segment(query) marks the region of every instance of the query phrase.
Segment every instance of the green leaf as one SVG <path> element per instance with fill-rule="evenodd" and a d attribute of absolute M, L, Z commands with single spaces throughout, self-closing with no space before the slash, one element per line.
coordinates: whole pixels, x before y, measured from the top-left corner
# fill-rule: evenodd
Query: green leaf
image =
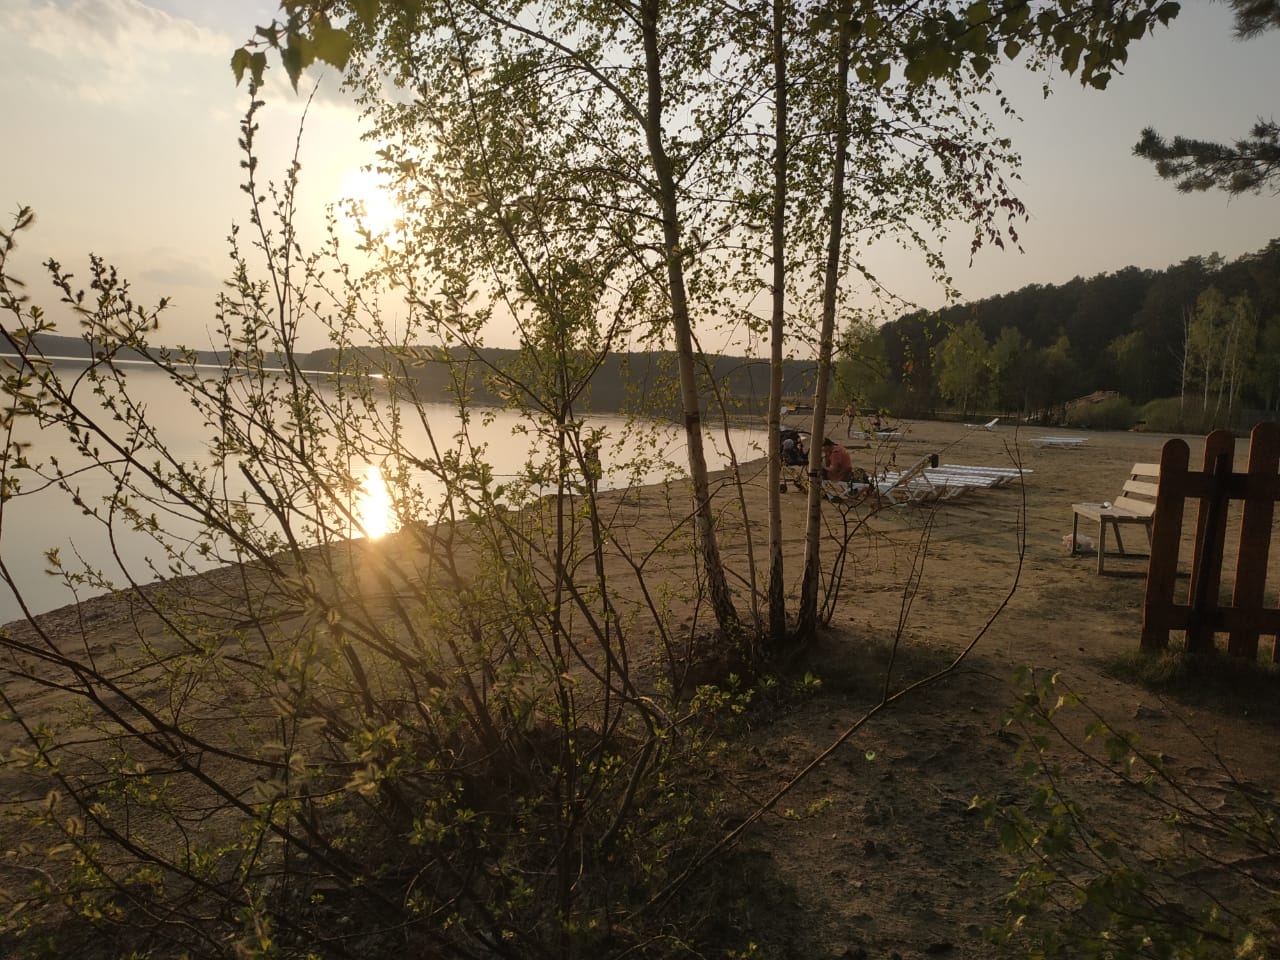
<path fill-rule="evenodd" d="M 872 62 L 859 65 L 856 69 L 857 76 L 861 82 L 877 89 L 882 88 L 889 80 L 891 73 L 891 66 L 885 62 Z"/>
<path fill-rule="evenodd" d="M 927 67 L 923 59 L 918 56 L 908 60 L 905 66 L 904 75 L 907 82 L 914 85 L 918 85 L 925 82 L 929 79 L 929 75 Z"/>
<path fill-rule="evenodd" d="M 834 29 L 836 22 L 836 17 L 834 11 L 826 8 L 819 10 L 813 18 L 812 23 L 812 28 L 820 33 L 824 32 L 828 32 Z"/>
<path fill-rule="evenodd" d="M 991 11 L 988 3 L 984 0 L 978 0 L 969 6 L 966 12 L 966 19 L 971 26 L 991 19 Z"/>
<path fill-rule="evenodd" d="M 302 70 L 302 53 L 296 46 L 290 45 L 283 50 L 281 59 L 295 93 Z"/>
<path fill-rule="evenodd" d="M 261 86 L 264 74 L 267 67 L 267 58 L 265 53 L 261 51 L 257 51 L 250 56 L 250 63 L 251 79 L 255 86 Z"/>
<path fill-rule="evenodd" d="M 1114 763 L 1120 761 L 1129 752 L 1130 744 L 1122 737 L 1113 735 L 1107 738 L 1105 745 L 1106 752 L 1110 761 Z"/>
<path fill-rule="evenodd" d="M 364 26 L 372 28 L 375 24 L 379 6 L 379 0 L 351 0 L 351 6 L 356 16 Z"/>
<path fill-rule="evenodd" d="M 245 71 L 250 65 L 251 56 L 249 51 L 242 47 L 235 51 L 231 59 L 231 67 L 235 76 L 237 86 L 241 83 Z"/>
<path fill-rule="evenodd" d="M 1179 14 L 1181 6 L 1178 2 L 1169 2 L 1163 4 L 1155 10 L 1155 14 L 1162 24 L 1167 26 L 1171 20 Z"/>
<path fill-rule="evenodd" d="M 1140 40 L 1145 34 L 1148 28 L 1149 15 L 1144 12 L 1138 12 L 1133 19 L 1128 22 L 1127 26 L 1123 31 L 1125 37 L 1129 40 Z"/>
<path fill-rule="evenodd" d="M 317 26 L 313 33 L 314 54 L 315 58 L 327 63 L 340 70 L 344 70 L 349 60 L 353 46 L 353 41 L 348 31 L 341 29 L 334 29 L 327 26 Z"/>
<path fill-rule="evenodd" d="M 314 44 L 310 39 L 299 34 L 290 35 L 289 43 L 282 51 L 281 58 L 295 93 L 302 72 L 315 61 L 316 57 Z"/>
<path fill-rule="evenodd" d="M 1084 45 L 1083 39 L 1077 35 L 1073 35 L 1062 50 L 1061 62 L 1064 70 L 1070 74 L 1074 74 L 1078 68 L 1080 58 Z"/>
<path fill-rule="evenodd" d="M 974 56 L 971 62 L 973 69 L 978 77 L 985 77 L 990 68 L 991 62 L 986 56 Z"/>
<path fill-rule="evenodd" d="M 1004 31 L 1015 31 L 1022 27 L 1029 19 L 1031 11 L 1030 4 L 1026 3 L 1016 4 L 1013 10 L 1006 15 L 1003 26 Z"/>

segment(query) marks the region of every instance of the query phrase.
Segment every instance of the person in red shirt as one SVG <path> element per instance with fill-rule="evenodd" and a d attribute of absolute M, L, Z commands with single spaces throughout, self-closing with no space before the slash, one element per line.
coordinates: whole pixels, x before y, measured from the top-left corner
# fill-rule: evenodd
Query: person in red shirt
<path fill-rule="evenodd" d="M 829 438 L 825 438 L 822 444 L 822 451 L 823 479 L 839 482 L 848 482 L 851 478 L 853 469 L 849 452 L 844 446 L 835 443 Z"/>

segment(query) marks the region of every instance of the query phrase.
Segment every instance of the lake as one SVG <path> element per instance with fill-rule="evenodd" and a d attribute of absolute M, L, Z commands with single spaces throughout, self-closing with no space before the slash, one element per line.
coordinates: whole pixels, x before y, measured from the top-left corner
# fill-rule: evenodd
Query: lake
<path fill-rule="evenodd" d="M 118 527 L 110 537 L 103 523 L 73 505 L 65 492 L 51 488 L 39 490 L 29 477 L 21 494 L 0 508 L 0 559 L 15 588 L 0 582 L 0 625 L 23 616 L 17 593 L 32 613 L 40 613 L 102 593 L 107 588 L 98 584 L 80 586 L 74 594 L 59 578 L 46 574 L 46 551 L 56 548 L 68 568 L 85 564 L 100 569 L 113 583 L 126 583 L 119 571 L 127 569 L 141 582 L 153 581 L 169 564 L 151 537 Z M 587 416 L 585 425 L 605 431 L 600 451 L 602 489 L 613 489 L 686 475 L 684 432 L 675 425 L 632 421 L 620 416 Z M 128 370 L 129 397 L 145 407 L 161 446 L 182 463 L 207 466 L 215 462 L 197 412 L 164 373 L 141 365 Z M 548 442 L 528 432 L 529 422 L 514 412 L 501 410 L 474 410 L 468 430 L 471 447 L 483 447 L 485 461 L 497 482 L 520 475 L 526 460 Z M 395 527 L 385 488 L 371 463 L 352 463 L 353 477 L 362 483 L 351 507 L 361 522 L 352 535 L 374 535 Z M 425 404 L 422 419 L 405 418 L 405 447 L 429 451 L 428 431 L 447 444 L 460 431 L 457 410 L 450 404 Z M 37 461 L 56 456 L 65 467 L 83 461 L 65 436 L 54 430 L 37 431 L 30 420 L 18 420 L 15 438 L 31 444 L 27 459 Z M 81 497 L 88 506 L 100 505 L 114 487 L 110 477 L 100 470 L 87 470 L 74 478 Z M 764 454 L 765 432 L 760 428 L 732 428 L 728 436 L 738 459 L 754 459 Z M 156 512 L 161 528 L 174 538 L 193 538 L 198 531 L 194 520 L 178 510 Z M 723 431 L 707 431 L 706 453 L 709 466 L 714 471 L 730 462 Z M 427 470 L 412 469 L 412 481 L 429 499 L 443 497 L 444 485 Z M 249 488 L 231 471 L 226 495 L 236 498 Z M 218 561 L 196 558 L 189 552 L 186 558 L 199 570 L 218 565 Z M 74 375 L 77 368 L 67 367 L 60 375 Z M 321 393 L 332 396 L 332 387 L 320 386 Z M 269 512 L 263 509 L 262 523 L 270 523 Z"/>

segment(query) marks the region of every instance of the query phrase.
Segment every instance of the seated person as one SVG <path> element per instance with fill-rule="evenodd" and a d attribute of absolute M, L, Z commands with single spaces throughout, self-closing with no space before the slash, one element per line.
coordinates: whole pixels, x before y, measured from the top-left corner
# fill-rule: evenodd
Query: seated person
<path fill-rule="evenodd" d="M 822 479 L 840 482 L 847 482 L 852 478 L 853 470 L 850 456 L 846 448 L 833 442 L 830 438 L 825 438 L 822 444 Z"/>
<path fill-rule="evenodd" d="M 796 465 L 798 462 L 798 457 L 796 449 L 796 441 L 789 437 L 782 440 L 781 455 L 783 465 Z"/>
<path fill-rule="evenodd" d="M 790 466 L 803 466 L 807 461 L 807 452 L 804 448 L 803 437 L 796 431 L 784 431 L 781 449 L 781 457 L 783 465 Z"/>

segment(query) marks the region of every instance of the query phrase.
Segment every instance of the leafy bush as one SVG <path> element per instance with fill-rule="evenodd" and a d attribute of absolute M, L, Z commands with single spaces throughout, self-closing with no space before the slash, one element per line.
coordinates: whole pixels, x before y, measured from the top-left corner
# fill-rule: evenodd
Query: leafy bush
<path fill-rule="evenodd" d="M 1244 435 L 1258 423 L 1276 419 L 1276 413 L 1272 411 L 1236 408 L 1229 417 L 1225 409 L 1206 408 L 1202 400 L 1188 395 L 1185 400 L 1175 397 L 1158 399 L 1149 402 L 1141 410 L 1140 419 L 1144 421 L 1144 429 L 1157 432 L 1193 434 L 1206 434 L 1216 429 L 1230 429 Z"/>
<path fill-rule="evenodd" d="M 1055 672 L 1022 670 L 1017 681 L 1023 695 L 1006 723 L 1022 743 L 1017 756 L 1032 791 L 1018 803 L 1005 798 L 974 801 L 999 833 L 1001 846 L 1025 865 L 1007 899 L 1008 919 L 992 936 L 1022 956 L 1061 958 L 1200 960 L 1265 960 L 1280 931 L 1274 873 L 1260 874 L 1252 865 L 1280 857 L 1280 835 L 1275 831 L 1280 799 L 1234 777 L 1219 756 L 1212 765 L 1228 785 L 1220 803 L 1204 803 L 1202 784 L 1180 782 L 1167 767 L 1163 756 L 1091 709 Z M 1151 809 L 1152 816 L 1142 821 L 1109 822 L 1101 798 L 1134 793 L 1144 802 L 1123 809 Z M 1087 768 L 1090 797 L 1074 796 L 1063 773 L 1066 767 Z"/>
<path fill-rule="evenodd" d="M 1138 419 L 1133 404 L 1123 397 L 1114 397 L 1090 404 L 1081 404 L 1071 409 L 1068 421 L 1070 426 L 1098 430 L 1130 430 Z"/>
<path fill-rule="evenodd" d="M 1140 416 L 1146 430 L 1164 433 L 1208 433 L 1212 428 L 1202 402 L 1192 397 L 1182 398 L 1172 397 L 1150 401 L 1142 408 Z"/>
<path fill-rule="evenodd" d="M 635 914 L 711 842 L 717 797 L 693 789 L 719 722 L 742 698 L 680 698 L 690 639 L 669 630 L 671 603 L 696 611 L 703 585 L 696 573 L 667 593 L 644 585 L 645 565 L 688 559 L 692 535 L 681 524 L 660 544 L 609 543 L 587 465 L 595 434 L 573 411 L 599 354 L 632 319 L 623 309 L 598 310 L 607 277 L 573 284 L 578 300 L 557 312 L 528 308 L 524 365 L 490 372 L 524 430 L 535 438 L 522 474 L 496 479 L 472 433 L 465 377 L 458 380 L 456 433 L 415 443 L 405 423 L 428 423 L 412 369 L 433 359 L 410 338 L 447 342 L 453 360 L 485 362 L 463 295 L 402 319 L 403 341 L 344 305 L 378 299 L 377 276 L 355 278 L 337 258 L 337 244 L 307 255 L 291 242 L 297 167 L 281 189 L 247 185 L 266 282 L 257 281 L 233 231 L 234 275 L 217 307 L 226 366 L 212 372 L 148 341 L 164 310 L 139 306 L 112 269 L 95 257 L 88 292 L 55 262 L 47 268 L 94 354 L 73 377 L 64 377 L 38 347 L 53 323 L 8 270 L 17 235 L 33 221 L 27 210 L 0 239 L 0 336 L 21 358 L 4 363 L 0 511 L 28 509 L 27 492 L 45 487 L 116 534 L 127 530 L 150 538 L 167 567 L 121 565 L 114 575 L 49 556 L 68 584 L 124 591 L 51 636 L 38 621 L 0 631 L 0 700 L 4 713 L 0 955 L 12 958 L 113 955 L 210 957 L 503 956 L 678 956 L 697 926 L 687 919 L 692 898 Z M 206 455 L 193 464 L 176 459 L 131 391 L 120 357 L 144 358 L 193 410 Z M 352 509 L 363 464 L 380 467 L 401 533 L 385 539 L 350 537 L 362 522 Z M 341 357 L 363 357 L 362 369 L 311 377 L 298 366 L 297 331 L 321 323 Z M 15 423 L 66 438 L 84 461 L 63 462 L 17 439 Z M 80 492 L 89 472 L 112 480 L 100 501 Z M 613 577 L 628 578 L 644 601 L 621 606 Z M 246 169 L 254 173 L 252 112 L 243 125 Z M 100 611 L 130 636 L 106 644 Z M 440 501 L 424 494 L 423 474 L 446 484 Z M 175 518 L 195 531 L 188 540 L 171 532 Z M 221 567 L 197 581 L 198 559 Z"/>

